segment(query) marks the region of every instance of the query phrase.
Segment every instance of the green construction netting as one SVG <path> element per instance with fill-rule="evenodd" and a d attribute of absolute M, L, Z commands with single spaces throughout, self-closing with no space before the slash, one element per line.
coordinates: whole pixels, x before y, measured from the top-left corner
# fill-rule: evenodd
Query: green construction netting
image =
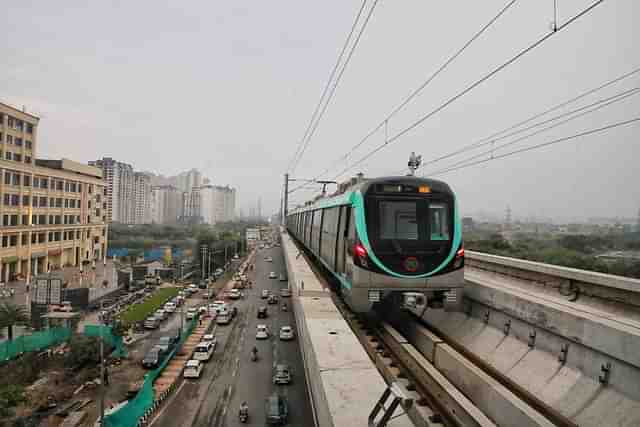
<path fill-rule="evenodd" d="M 142 388 L 132 400 L 112 414 L 106 415 L 104 420 L 105 427 L 136 427 L 138 423 L 139 418 L 143 416 L 146 410 L 152 406 L 154 401 L 154 396 L 153 383 L 159 376 L 170 361 L 175 353 L 181 349 L 183 344 L 199 322 L 196 316 L 187 326 L 186 330 L 178 344 L 170 355 L 164 359 L 160 366 L 146 375 Z"/>
<path fill-rule="evenodd" d="M 102 331 L 105 342 L 114 347 L 114 351 L 111 353 L 111 357 L 120 358 L 126 357 L 127 353 L 123 343 L 122 337 L 113 335 L 111 327 L 107 326 L 102 326 Z M 91 337 L 99 337 L 101 325 L 84 325 L 84 335 Z"/>
<path fill-rule="evenodd" d="M 16 358 L 19 354 L 29 352 L 40 351 L 68 340 L 71 336 L 71 329 L 62 327 L 56 327 L 43 331 L 39 331 L 32 334 L 18 337 L 11 341 L 6 341 L 0 344 L 0 362 L 4 362 Z"/>

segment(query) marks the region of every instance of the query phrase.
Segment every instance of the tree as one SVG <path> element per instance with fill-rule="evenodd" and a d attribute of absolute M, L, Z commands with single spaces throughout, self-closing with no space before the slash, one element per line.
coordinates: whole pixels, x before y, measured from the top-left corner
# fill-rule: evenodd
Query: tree
<path fill-rule="evenodd" d="M 8 339 L 9 341 L 13 340 L 13 327 L 16 325 L 25 325 L 29 323 L 29 316 L 26 307 L 17 305 L 9 302 L 5 302 L 0 305 L 0 328 L 7 328 L 8 332 Z"/>

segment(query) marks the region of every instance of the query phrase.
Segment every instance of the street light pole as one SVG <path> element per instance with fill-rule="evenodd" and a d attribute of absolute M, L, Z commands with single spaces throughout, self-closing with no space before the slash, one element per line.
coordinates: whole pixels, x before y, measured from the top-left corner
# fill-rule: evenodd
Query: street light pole
<path fill-rule="evenodd" d="M 105 394 L 105 383 L 104 350 L 103 336 L 104 320 L 104 301 L 105 300 L 101 299 L 100 306 L 100 344 L 99 348 L 100 358 L 101 385 L 100 402 L 100 425 L 104 427 Z"/>

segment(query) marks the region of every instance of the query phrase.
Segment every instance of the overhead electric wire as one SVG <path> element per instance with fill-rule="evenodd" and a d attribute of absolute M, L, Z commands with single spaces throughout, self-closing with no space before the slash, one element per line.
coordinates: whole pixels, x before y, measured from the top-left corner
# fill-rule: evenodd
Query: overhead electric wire
<path fill-rule="evenodd" d="M 518 143 L 544 132 L 606 107 L 640 93 L 640 88 L 637 87 L 620 93 L 608 98 L 600 100 L 594 103 L 555 117 L 544 122 L 539 123 L 530 127 L 529 129 L 558 119 L 567 115 L 573 114 L 582 110 L 582 112 L 567 119 L 541 129 L 511 141 L 499 145 L 481 153 L 476 154 L 472 156 L 451 164 L 439 170 L 424 175 L 433 176 L 459 165 L 464 164 L 486 155 L 494 155 L 495 152 Z"/>
<path fill-rule="evenodd" d="M 355 145 L 344 155 L 335 161 L 334 164 L 345 159 L 356 150 L 381 128 L 387 124 L 389 120 L 395 116 L 399 112 L 412 100 L 418 95 L 441 73 L 458 57 L 477 39 L 503 15 L 517 0 L 511 0 L 461 47 L 451 56 L 418 87 L 386 116 L 378 125 L 369 132 Z M 332 169 L 329 167 L 322 172 L 314 179 L 317 179 Z M 292 190 L 293 191 L 303 186 L 300 186 Z"/>
<path fill-rule="evenodd" d="M 333 178 L 333 180 L 349 170 L 365 161 L 378 152 L 408 133 L 445 108 L 481 84 L 488 80 L 513 63 L 542 44 L 549 39 L 588 13 L 605 0 L 597 0 L 589 6 L 552 31 L 540 38 L 494 69 L 428 113 L 423 116 L 407 127 L 400 131 L 380 145 L 375 148 L 351 165 L 344 169 Z"/>
<path fill-rule="evenodd" d="M 635 118 L 615 123 L 568 136 L 560 138 L 550 141 L 526 147 L 506 153 L 486 159 L 479 160 L 474 162 L 444 171 L 440 172 L 439 175 L 472 166 L 507 157 L 517 154 L 534 150 L 540 148 L 575 139 L 581 137 L 591 135 L 618 127 L 634 123 L 640 121 L 640 117 L 635 117 Z"/>
<path fill-rule="evenodd" d="M 307 136 L 306 141 L 303 145 L 301 150 L 291 169 L 292 174 L 300 162 L 305 152 L 309 145 L 312 138 L 334 95 L 338 85 L 358 45 L 379 0 L 374 0 L 373 4 L 370 9 L 363 23 L 342 67 L 319 114 L 311 130 Z"/>
<path fill-rule="evenodd" d="M 598 91 L 640 72 L 640 66 L 629 72 L 622 75 L 614 79 L 608 81 L 579 95 L 555 105 L 545 110 L 517 123 L 492 134 L 477 141 L 452 152 L 422 163 L 421 168 L 429 165 L 485 145 L 493 141 L 498 139 L 499 135 L 517 128 L 547 114 L 562 108 Z"/>
<path fill-rule="evenodd" d="M 340 64 L 359 20 L 368 0 L 363 0 L 363 1 L 353 23 L 336 62 L 332 70 L 325 86 L 320 99 L 317 104 L 303 136 L 296 150 L 289 163 L 287 170 L 290 170 L 307 137 L 322 103 L 326 95 L 331 83 Z"/>

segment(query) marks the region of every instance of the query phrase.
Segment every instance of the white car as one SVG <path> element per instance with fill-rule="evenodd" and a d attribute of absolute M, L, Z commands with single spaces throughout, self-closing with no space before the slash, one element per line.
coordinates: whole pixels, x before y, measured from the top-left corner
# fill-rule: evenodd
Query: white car
<path fill-rule="evenodd" d="M 272 279 L 276 279 L 277 277 L 276 273 L 272 271 L 272 272 L 269 273 L 269 278 Z"/>
<path fill-rule="evenodd" d="M 269 331 L 267 326 L 263 324 L 258 324 L 257 327 L 256 335 L 256 339 L 268 339 L 270 335 Z"/>
<path fill-rule="evenodd" d="M 239 289 L 232 289 L 229 294 L 229 298 L 232 299 L 239 299 L 241 296 Z"/>
<path fill-rule="evenodd" d="M 224 301 L 220 300 L 216 300 L 211 304 L 209 304 L 209 308 L 210 310 L 214 310 L 217 312 L 221 311 L 221 310 L 226 308 L 226 304 Z"/>
<path fill-rule="evenodd" d="M 268 289 L 267 291 L 266 289 L 264 290 L 263 290 L 261 294 L 261 298 L 264 299 L 268 298 L 270 294 Z"/>
<path fill-rule="evenodd" d="M 290 340 L 294 339 L 294 332 L 292 327 L 290 326 L 282 326 L 280 329 L 279 336 L 280 340 Z"/>
<path fill-rule="evenodd" d="M 289 288 L 282 288 L 280 292 L 281 297 L 291 297 L 291 292 Z"/>
<path fill-rule="evenodd" d="M 229 311 L 225 309 L 226 310 L 223 310 L 219 311 L 216 317 L 216 323 L 219 325 L 224 325 L 229 324 L 231 320 L 231 316 Z"/>
<path fill-rule="evenodd" d="M 196 346 L 193 355 L 193 359 L 201 361 L 208 361 L 212 356 L 215 350 L 216 345 L 216 341 L 202 341 Z"/>
<path fill-rule="evenodd" d="M 207 341 L 216 341 L 215 335 L 213 334 L 204 334 L 201 340 L 202 342 Z"/>
<path fill-rule="evenodd" d="M 200 360 L 190 359 L 186 364 L 183 374 L 184 378 L 199 378 L 202 372 L 204 365 Z"/>
<path fill-rule="evenodd" d="M 189 320 L 191 320 L 196 317 L 197 309 L 195 308 L 189 308 L 187 311 L 186 315 L 186 319 Z"/>
<path fill-rule="evenodd" d="M 176 310 L 176 304 L 169 302 L 171 303 L 166 303 L 163 308 L 164 308 L 165 311 L 169 313 L 174 313 Z"/>
<path fill-rule="evenodd" d="M 273 262 L 273 259 L 270 257 L 265 257 L 265 261 L 268 262 Z"/>

